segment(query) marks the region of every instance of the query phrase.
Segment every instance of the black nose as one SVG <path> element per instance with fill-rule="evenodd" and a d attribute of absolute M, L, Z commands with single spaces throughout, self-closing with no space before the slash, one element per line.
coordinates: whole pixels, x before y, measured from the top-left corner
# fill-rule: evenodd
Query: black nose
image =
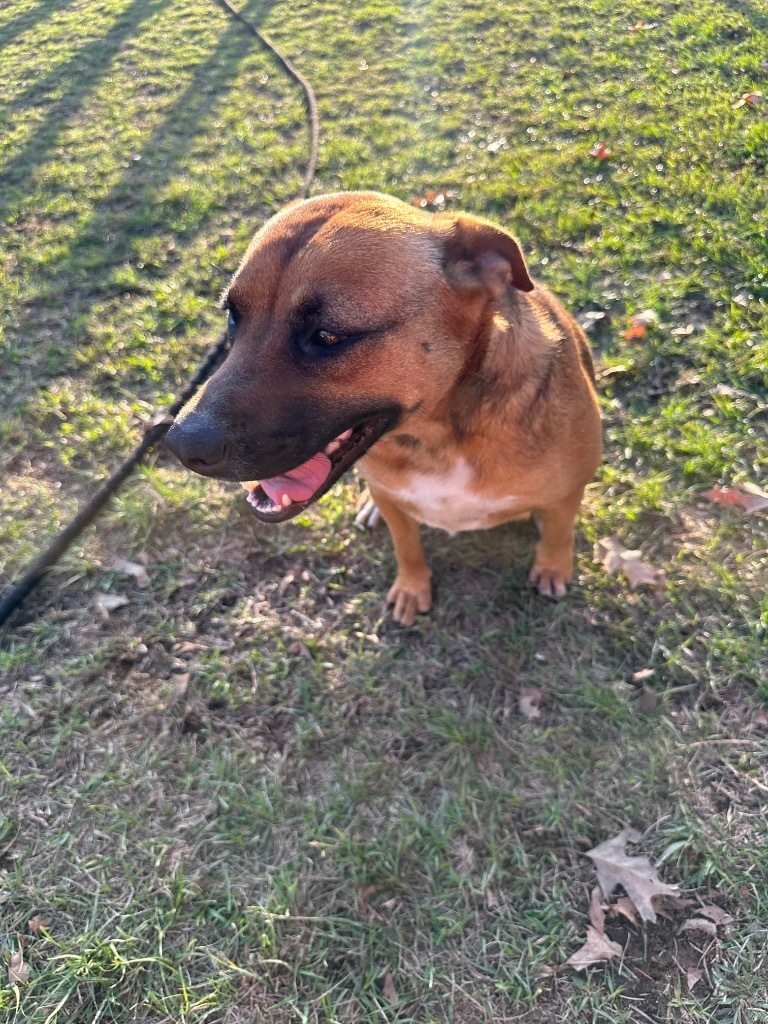
<path fill-rule="evenodd" d="M 166 437 L 167 446 L 186 468 L 203 474 L 220 466 L 225 462 L 228 454 L 228 448 L 226 436 L 221 425 L 207 415 L 193 412 L 177 421 L 170 429 Z"/>

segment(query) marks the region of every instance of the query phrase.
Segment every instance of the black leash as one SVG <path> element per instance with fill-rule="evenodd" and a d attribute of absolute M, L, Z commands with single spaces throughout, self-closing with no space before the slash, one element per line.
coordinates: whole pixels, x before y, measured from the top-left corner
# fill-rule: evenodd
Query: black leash
<path fill-rule="evenodd" d="M 222 361 L 230 346 L 230 335 L 225 331 L 209 350 L 185 388 L 168 409 L 163 418 L 149 429 L 134 450 L 100 487 L 86 505 L 33 563 L 25 574 L 12 588 L 0 603 L 0 627 L 2 627 L 40 581 L 48 569 L 55 565 L 74 541 L 95 519 L 147 452 L 163 439 L 178 413 Z M 300 199 L 307 198 L 314 176 L 319 152 L 319 119 L 316 99 L 312 86 L 283 53 L 227 0 L 218 0 L 226 10 L 246 27 L 282 64 L 288 73 L 304 89 L 310 121 L 311 133 L 310 154 L 303 184 L 299 194 Z"/>

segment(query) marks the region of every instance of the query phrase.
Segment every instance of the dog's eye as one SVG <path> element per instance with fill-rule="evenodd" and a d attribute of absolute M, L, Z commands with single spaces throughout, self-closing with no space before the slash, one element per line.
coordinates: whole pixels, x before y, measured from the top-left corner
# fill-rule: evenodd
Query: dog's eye
<path fill-rule="evenodd" d="M 228 330 L 233 333 L 237 325 L 237 316 L 231 308 L 228 311 Z"/>
<path fill-rule="evenodd" d="M 313 333 L 311 340 L 312 344 L 322 348 L 330 348 L 338 344 L 341 339 L 338 335 L 326 330 L 318 330 Z"/>

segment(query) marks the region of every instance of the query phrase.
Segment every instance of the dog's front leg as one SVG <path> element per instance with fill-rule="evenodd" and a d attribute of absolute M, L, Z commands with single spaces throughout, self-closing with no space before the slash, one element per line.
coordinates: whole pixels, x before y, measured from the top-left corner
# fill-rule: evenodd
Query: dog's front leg
<path fill-rule="evenodd" d="M 556 505 L 543 508 L 533 514 L 540 531 L 540 540 L 536 548 L 535 561 L 528 581 L 544 596 L 557 600 L 564 596 L 573 576 L 575 519 L 583 497 L 583 487 L 569 495 Z"/>
<path fill-rule="evenodd" d="M 383 493 L 370 486 L 372 497 L 391 533 L 397 564 L 397 576 L 388 594 L 388 603 L 393 605 L 393 618 L 405 626 L 413 625 L 417 612 L 428 612 L 431 606 L 431 571 L 427 563 L 420 537 L 420 524 Z"/>

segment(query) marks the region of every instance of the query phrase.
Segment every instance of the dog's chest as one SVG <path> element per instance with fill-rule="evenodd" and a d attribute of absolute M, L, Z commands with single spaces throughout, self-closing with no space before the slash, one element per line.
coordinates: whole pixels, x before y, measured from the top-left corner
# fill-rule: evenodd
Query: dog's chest
<path fill-rule="evenodd" d="M 472 468 L 466 460 L 459 458 L 447 472 L 441 474 L 413 473 L 406 476 L 402 484 L 396 487 L 388 486 L 383 488 L 422 523 L 454 533 L 469 530 L 488 528 L 497 524 L 500 516 L 514 518 L 517 513 L 524 512 L 526 504 L 521 498 L 512 494 L 491 498 L 479 492 Z"/>

